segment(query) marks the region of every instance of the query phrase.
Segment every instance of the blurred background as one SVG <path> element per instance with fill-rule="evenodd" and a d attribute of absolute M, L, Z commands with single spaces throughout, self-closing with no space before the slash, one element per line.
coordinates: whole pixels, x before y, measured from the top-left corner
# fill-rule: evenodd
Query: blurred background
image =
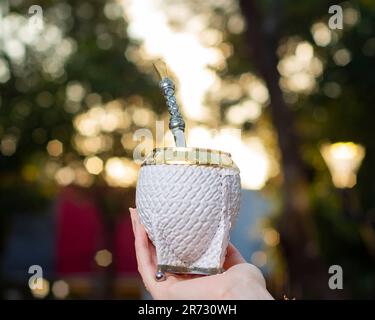
<path fill-rule="evenodd" d="M 165 61 L 177 86 L 177 97 L 187 125 L 188 146 L 216 148 L 230 152 L 241 170 L 242 198 L 239 220 L 230 237 L 247 260 L 261 268 L 266 277 L 269 289 L 276 298 L 356 298 L 375 298 L 375 126 L 371 123 L 375 117 L 375 0 L 360 0 L 351 2 L 271 0 L 123 0 L 57 1 L 0 0 L 0 296 L 5 299 L 101 299 L 148 298 L 137 272 L 128 208 L 135 205 L 135 189 L 139 165 L 133 161 L 133 152 L 141 143 L 144 154 L 156 146 L 174 144 L 168 129 L 168 115 L 152 64 L 157 58 Z M 343 290 L 331 290 L 328 285 L 331 265 L 339 265 L 343 271 Z M 43 285 L 39 290 L 28 284 L 35 264 L 43 270 Z M 330 5 L 339 5 L 342 10 L 329 13 Z M 139 136 L 137 129 L 148 129 L 148 135 Z"/>

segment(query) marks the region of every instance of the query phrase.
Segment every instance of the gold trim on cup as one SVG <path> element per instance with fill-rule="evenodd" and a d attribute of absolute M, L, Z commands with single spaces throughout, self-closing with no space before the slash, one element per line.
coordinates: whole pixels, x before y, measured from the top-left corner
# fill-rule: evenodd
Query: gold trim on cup
<path fill-rule="evenodd" d="M 182 147 L 167 147 L 165 148 L 155 148 L 146 158 L 142 164 L 142 166 L 151 165 L 167 164 L 170 165 L 200 165 L 217 167 L 233 169 L 239 171 L 238 167 L 236 165 L 233 161 L 231 157 L 230 153 L 224 152 L 217 150 L 200 148 Z"/>

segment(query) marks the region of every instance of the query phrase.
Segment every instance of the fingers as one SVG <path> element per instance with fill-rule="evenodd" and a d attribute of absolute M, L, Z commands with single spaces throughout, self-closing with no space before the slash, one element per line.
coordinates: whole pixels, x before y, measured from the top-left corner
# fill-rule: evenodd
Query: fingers
<path fill-rule="evenodd" d="M 224 299 L 266 300 L 273 299 L 269 292 L 267 291 L 266 287 L 266 283 L 264 278 L 260 270 L 256 267 L 248 263 L 241 263 L 243 264 L 238 264 L 232 267 L 224 274 L 224 279 L 225 277 L 227 282 L 232 284 L 230 288 L 231 289 L 224 293 Z"/>
<path fill-rule="evenodd" d="M 227 251 L 224 263 L 224 269 L 226 270 L 235 265 L 243 263 L 246 263 L 246 261 L 242 256 L 238 250 L 230 243 L 229 244 L 227 248 Z"/>
<path fill-rule="evenodd" d="M 152 254 L 153 252 L 151 247 L 152 245 L 149 241 L 145 230 L 143 226 L 140 222 L 138 215 L 135 209 L 131 208 L 130 207 L 130 211 L 135 239 L 135 243 L 136 257 L 138 266 L 138 270 L 144 282 L 147 289 L 152 291 L 154 287 L 156 282 L 154 278 L 156 270 L 155 259 L 152 258 Z"/>

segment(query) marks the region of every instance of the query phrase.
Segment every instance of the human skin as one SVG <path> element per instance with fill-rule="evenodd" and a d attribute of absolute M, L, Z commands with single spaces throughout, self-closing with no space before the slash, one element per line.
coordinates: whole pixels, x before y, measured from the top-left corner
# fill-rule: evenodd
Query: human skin
<path fill-rule="evenodd" d="M 138 266 L 138 270 L 143 280 L 145 286 L 154 299 L 193 300 L 228 300 L 232 299 L 245 300 L 272 300 L 273 298 L 267 290 L 265 281 L 263 276 L 259 269 L 253 265 L 246 262 L 237 249 L 230 243 L 228 247 L 224 264 L 225 271 L 220 274 L 208 276 L 188 275 L 180 275 L 169 273 L 166 274 L 167 280 L 158 282 L 155 278 L 157 268 L 156 251 L 154 245 L 151 243 L 135 209 L 130 208 L 131 217 L 135 241 L 136 254 Z"/>

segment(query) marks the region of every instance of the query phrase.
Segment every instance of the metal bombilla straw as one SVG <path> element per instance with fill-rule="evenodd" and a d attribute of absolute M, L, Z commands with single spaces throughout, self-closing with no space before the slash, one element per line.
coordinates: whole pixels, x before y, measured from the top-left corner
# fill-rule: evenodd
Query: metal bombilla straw
<path fill-rule="evenodd" d="M 166 101 L 167 106 L 169 114 L 170 114 L 169 127 L 174 137 L 176 147 L 186 147 L 186 142 L 184 133 L 185 129 L 185 123 L 180 113 L 176 98 L 174 94 L 175 92 L 175 87 L 173 81 L 168 77 L 167 66 L 163 61 L 160 60 L 156 62 L 155 61 L 154 66 L 160 78 L 159 87 Z M 162 281 L 166 280 L 166 276 L 164 272 L 158 269 L 155 276 L 156 281 Z"/>
<path fill-rule="evenodd" d="M 160 79 L 159 86 L 162 93 L 166 101 L 166 102 L 170 116 L 169 124 L 169 128 L 172 132 L 175 141 L 176 147 L 186 147 L 186 142 L 184 133 L 185 129 L 185 123 L 180 113 L 176 98 L 174 94 L 175 92 L 175 87 L 173 81 L 169 78 L 166 65 L 163 61 L 160 60 L 156 62 L 155 61 L 154 66 L 159 75 Z"/>

